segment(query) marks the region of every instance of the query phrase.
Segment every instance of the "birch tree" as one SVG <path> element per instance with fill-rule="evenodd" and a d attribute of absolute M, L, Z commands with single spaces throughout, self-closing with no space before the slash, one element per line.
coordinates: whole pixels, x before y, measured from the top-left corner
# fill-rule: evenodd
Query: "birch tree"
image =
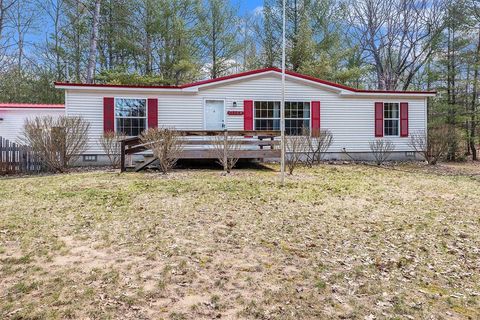
<path fill-rule="evenodd" d="M 99 28 L 100 18 L 101 0 L 95 0 L 92 21 L 92 28 L 90 42 L 88 62 L 87 70 L 86 83 L 93 83 L 95 72 L 97 52 L 97 47 L 99 32 L 98 33 Z"/>

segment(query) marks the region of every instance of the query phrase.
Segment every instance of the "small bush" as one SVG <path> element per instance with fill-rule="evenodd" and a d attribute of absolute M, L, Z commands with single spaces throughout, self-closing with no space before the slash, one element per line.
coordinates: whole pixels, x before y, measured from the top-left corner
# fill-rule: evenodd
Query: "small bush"
<path fill-rule="evenodd" d="M 441 159 L 445 156 L 448 150 L 450 140 L 446 138 L 450 132 L 448 125 L 436 125 L 429 128 L 428 134 L 424 131 L 417 131 L 412 134 L 410 138 L 410 145 L 416 152 L 421 153 L 426 161 L 431 165 L 435 165 Z"/>
<path fill-rule="evenodd" d="M 31 146 L 32 149 L 37 152 L 48 169 L 55 172 L 63 172 L 75 162 L 85 150 L 88 141 L 87 136 L 89 127 L 89 123 L 80 117 L 69 117 L 65 116 L 57 117 L 45 116 L 27 120 L 24 125 L 23 132 L 22 142 L 27 145 Z"/>
<path fill-rule="evenodd" d="M 375 160 L 375 161 L 377 165 L 381 165 L 386 161 L 388 160 L 395 148 L 394 144 L 389 140 L 381 139 L 380 139 L 369 142 L 371 152 L 373 153 Z"/>
<path fill-rule="evenodd" d="M 184 147 L 184 144 L 180 135 L 176 131 L 164 128 L 152 128 L 143 132 L 140 137 L 142 143 L 148 145 L 151 149 L 154 155 L 159 161 L 161 171 L 166 174 L 174 167 Z"/>
<path fill-rule="evenodd" d="M 289 174 L 292 175 L 295 169 L 301 162 L 304 155 L 305 157 L 305 152 L 307 145 L 307 136 L 286 136 L 285 139 L 285 150 L 287 154 L 285 156 L 285 163 L 287 167 Z"/>
<path fill-rule="evenodd" d="M 234 137 L 230 137 L 224 135 L 220 136 L 214 136 L 213 141 L 213 152 L 214 152 L 218 162 L 224 169 L 229 174 L 239 159 L 236 155 L 236 151 L 241 150 L 242 145 L 240 140 Z"/>
<path fill-rule="evenodd" d="M 305 136 L 306 151 L 308 151 L 306 159 L 306 164 L 310 167 L 321 162 L 327 150 L 329 149 L 333 142 L 333 136 L 330 130 L 319 130 L 321 131 L 315 132 L 311 135 L 307 132 L 303 135 Z"/>
<path fill-rule="evenodd" d="M 115 168 L 119 167 L 120 163 L 121 155 L 121 145 L 120 141 L 126 138 L 125 134 L 118 133 L 111 131 L 105 133 L 99 138 L 98 142 L 101 147 L 108 158 L 111 165 Z"/>

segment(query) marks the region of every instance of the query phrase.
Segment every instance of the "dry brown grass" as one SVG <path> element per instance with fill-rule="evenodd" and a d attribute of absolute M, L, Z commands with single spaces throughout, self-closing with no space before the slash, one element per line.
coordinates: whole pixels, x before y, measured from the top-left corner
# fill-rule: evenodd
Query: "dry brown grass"
<path fill-rule="evenodd" d="M 446 175 L 417 165 L 399 167 L 395 170 L 358 165 L 321 165 L 310 169 L 300 168 L 282 189 L 277 186 L 278 174 L 273 171 L 237 170 L 225 177 L 218 170 L 174 171 L 171 175 L 94 172 L 0 180 L 0 319 L 62 318 L 193 319 L 229 318 L 288 319 L 330 318 L 335 319 L 478 319 L 480 315 L 480 223 L 478 167 L 450 166 Z M 468 176 L 451 175 L 457 170 L 468 172 Z"/>

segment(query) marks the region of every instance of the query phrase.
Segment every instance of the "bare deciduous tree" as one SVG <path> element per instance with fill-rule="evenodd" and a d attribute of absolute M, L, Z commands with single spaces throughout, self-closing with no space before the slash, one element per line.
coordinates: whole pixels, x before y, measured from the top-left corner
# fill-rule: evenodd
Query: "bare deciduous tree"
<path fill-rule="evenodd" d="M 311 135 L 306 131 L 304 134 L 306 141 L 306 162 L 309 167 L 313 166 L 314 164 L 318 164 L 323 158 L 325 153 L 333 143 L 333 136 L 330 130 L 320 130 L 320 131 Z"/>
<path fill-rule="evenodd" d="M 445 137 L 449 134 L 450 130 L 447 125 L 442 125 L 440 126 L 435 126 L 429 129 L 428 134 L 424 131 L 415 131 L 410 137 L 410 146 L 417 152 L 423 155 L 426 161 L 431 165 L 435 165 L 438 161 L 444 157 L 448 149 L 449 143 Z"/>
<path fill-rule="evenodd" d="M 76 161 L 85 150 L 87 143 L 87 135 L 90 124 L 80 117 L 69 117 L 63 116 L 56 118 L 49 116 L 45 116 L 27 120 L 24 126 L 22 142 L 32 147 L 33 150 L 37 152 L 50 170 L 57 172 L 63 172 Z"/>
<path fill-rule="evenodd" d="M 88 61 L 86 83 L 93 83 L 94 76 L 96 63 L 97 48 L 97 44 L 99 35 L 100 13 L 101 5 L 101 0 L 95 0 L 95 3 L 93 15 L 92 31 L 90 41 L 90 45 Z"/>
<path fill-rule="evenodd" d="M 175 165 L 184 147 L 184 143 L 181 136 L 173 130 L 165 128 L 150 128 L 142 133 L 140 137 L 142 143 L 147 144 L 152 151 L 154 155 L 158 160 L 160 165 L 160 170 L 166 175 Z"/>
<path fill-rule="evenodd" d="M 229 174 L 233 168 L 238 161 L 239 160 L 237 152 L 239 150 L 241 150 L 242 145 L 240 139 L 233 137 L 229 137 L 226 134 L 221 136 L 213 136 L 213 151 L 219 163 L 224 169 Z"/>
<path fill-rule="evenodd" d="M 0 45 L 2 45 L 3 39 L 3 32 L 5 27 L 7 14 L 9 10 L 18 0 L 0 0 Z"/>
<path fill-rule="evenodd" d="M 357 40 L 376 71 L 378 89 L 387 90 L 403 89 L 407 90 L 414 77 L 425 64 L 436 50 L 439 38 L 444 27 L 443 23 L 444 5 L 443 0 L 349 0 L 351 33 Z"/>
<path fill-rule="evenodd" d="M 370 141 L 369 143 L 370 149 L 374 156 L 377 165 L 381 165 L 390 158 L 391 155 L 395 148 L 394 144 L 389 140 L 383 139 L 376 139 L 378 140 Z"/>
<path fill-rule="evenodd" d="M 126 136 L 120 133 L 112 132 L 114 131 L 110 131 L 105 133 L 100 137 L 98 142 L 107 156 L 109 160 L 111 165 L 116 168 L 120 165 L 121 145 L 120 141 L 126 138 Z"/>

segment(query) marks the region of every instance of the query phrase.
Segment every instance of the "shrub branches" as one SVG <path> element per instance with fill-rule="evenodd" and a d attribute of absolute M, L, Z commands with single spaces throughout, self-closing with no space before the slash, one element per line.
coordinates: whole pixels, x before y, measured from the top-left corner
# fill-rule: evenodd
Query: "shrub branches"
<path fill-rule="evenodd" d="M 427 162 L 431 165 L 435 165 L 440 159 L 444 157 L 448 149 L 449 144 L 449 140 L 444 137 L 448 137 L 450 131 L 449 126 L 445 125 L 437 125 L 429 128 L 428 134 L 423 131 L 417 131 L 412 134 L 410 138 L 410 145 L 416 152 L 421 153 Z"/>
<path fill-rule="evenodd" d="M 99 144 L 108 158 L 112 167 L 116 168 L 120 165 L 121 151 L 121 145 L 120 141 L 126 137 L 124 134 L 114 132 L 110 131 L 103 134 L 98 140 Z"/>
<path fill-rule="evenodd" d="M 319 130 L 316 134 L 312 135 L 308 134 L 308 132 L 304 134 L 305 140 L 305 151 L 307 151 L 306 156 L 306 164 L 310 167 L 321 162 L 326 151 L 329 149 L 333 142 L 333 136 L 330 130 Z"/>
<path fill-rule="evenodd" d="M 81 154 L 85 151 L 87 143 L 87 135 L 90 124 L 80 117 L 69 117 L 63 116 L 57 117 L 45 116 L 27 120 L 24 125 L 22 141 L 23 143 L 32 147 L 32 149 L 38 153 L 48 169 L 55 172 L 63 172 L 77 160 Z"/>
<path fill-rule="evenodd" d="M 166 174 L 174 167 L 184 147 L 184 143 L 179 134 L 173 130 L 162 128 L 152 128 L 143 132 L 140 137 L 143 144 L 148 144 L 154 155 L 159 161 L 161 171 Z"/>
<path fill-rule="evenodd" d="M 239 159 L 238 155 L 236 151 L 241 150 L 241 140 L 234 137 L 230 137 L 226 134 L 221 136 L 214 136 L 212 141 L 213 147 L 213 151 L 218 162 L 224 169 L 229 174 Z"/>
<path fill-rule="evenodd" d="M 388 160 L 395 148 L 394 144 L 389 140 L 383 139 L 377 139 L 379 140 L 370 141 L 369 143 L 371 152 L 373 153 L 375 160 L 377 165 L 381 165 L 386 161 Z"/>

